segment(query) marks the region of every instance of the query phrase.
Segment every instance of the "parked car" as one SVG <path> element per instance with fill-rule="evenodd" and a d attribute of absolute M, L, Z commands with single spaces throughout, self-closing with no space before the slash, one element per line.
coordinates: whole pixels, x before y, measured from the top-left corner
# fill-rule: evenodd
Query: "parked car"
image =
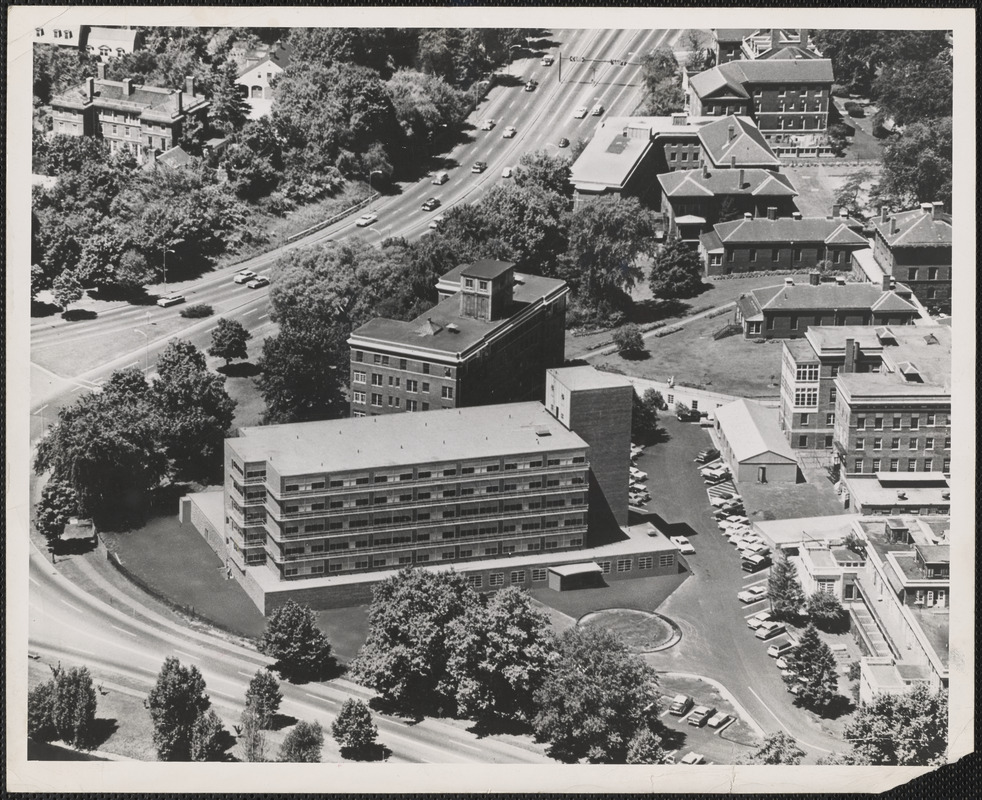
<path fill-rule="evenodd" d="M 483 173 L 487 168 L 487 163 L 483 161 L 477 161 L 471 168 L 471 173 Z"/>
<path fill-rule="evenodd" d="M 741 558 L 741 569 L 746 572 L 753 573 L 764 569 L 770 566 L 772 562 L 770 555 L 754 554 L 749 556 Z"/>
<path fill-rule="evenodd" d="M 788 654 L 797 646 L 797 642 L 790 640 L 784 642 L 772 644 L 767 649 L 767 655 L 773 658 L 780 658 Z"/>
<path fill-rule="evenodd" d="M 756 613 L 747 619 L 747 624 L 749 628 L 755 630 L 761 626 L 762 624 L 771 620 L 772 614 L 770 610 L 764 610 Z"/>
<path fill-rule="evenodd" d="M 638 456 L 644 453 L 645 447 L 641 445 L 636 445 L 632 443 L 631 446 L 631 456 Z"/>
<path fill-rule="evenodd" d="M 542 66 L 550 66 L 554 63 L 554 58 L 551 54 L 547 54 L 542 57 L 541 62 L 540 62 Z"/>
<path fill-rule="evenodd" d="M 186 302 L 186 298 L 182 295 L 178 295 L 169 295 L 158 298 L 157 305 L 164 308 L 179 304 Z"/>
<path fill-rule="evenodd" d="M 493 129 L 497 123 L 493 118 L 489 118 L 484 120 L 481 126 L 481 130 L 489 131 Z"/>
<path fill-rule="evenodd" d="M 270 285 L 270 280 L 266 277 L 260 276 L 255 279 L 251 281 L 246 286 L 251 289 L 256 289 L 264 287 Z"/>
<path fill-rule="evenodd" d="M 588 113 L 588 109 L 584 106 L 576 108 L 573 114 L 574 118 L 579 119 L 583 119 Z"/>
<path fill-rule="evenodd" d="M 744 548 L 740 555 L 770 555 L 770 550 L 762 541 L 752 541 Z"/>
<path fill-rule="evenodd" d="M 648 474 L 640 470 L 635 467 L 631 467 L 629 471 L 632 478 L 636 480 L 643 481 L 647 480 Z"/>
<path fill-rule="evenodd" d="M 731 476 L 728 468 L 724 467 L 717 467 L 700 470 L 700 475 L 708 482 L 717 483 Z"/>
<path fill-rule="evenodd" d="M 705 763 L 705 759 L 703 755 L 692 751 L 685 755 L 678 763 L 688 765 L 695 765 Z"/>
<path fill-rule="evenodd" d="M 678 694 L 673 699 L 669 706 L 669 713 L 675 716 L 683 716 L 694 706 L 694 701 L 692 697 L 684 694 Z"/>
<path fill-rule="evenodd" d="M 604 108 L 602 104 L 598 103 L 593 108 L 591 112 L 593 116 L 601 116 L 604 112 Z"/>
<path fill-rule="evenodd" d="M 365 213 L 356 220 L 356 225 L 359 227 L 365 227 L 373 224 L 378 221 L 378 215 L 374 213 Z"/>
<path fill-rule="evenodd" d="M 239 284 L 247 283 L 249 281 L 257 277 L 257 273 L 251 270 L 242 270 L 235 275 L 233 279 L 234 283 Z"/>
<path fill-rule="evenodd" d="M 513 126 L 509 126 L 505 128 L 503 134 L 503 138 L 514 138 L 517 133 L 517 129 Z"/>
<path fill-rule="evenodd" d="M 687 723 L 693 726 L 700 727 L 706 723 L 716 712 L 715 708 L 708 706 L 697 706 L 687 718 Z"/>
<path fill-rule="evenodd" d="M 767 588 L 763 586 L 756 586 L 742 591 L 737 594 L 737 598 L 744 603 L 752 603 L 767 597 Z"/>
<path fill-rule="evenodd" d="M 776 621 L 768 621 L 759 626 L 755 632 L 755 636 L 760 639 L 765 640 L 773 638 L 785 632 L 786 628 L 784 624 Z"/>
<path fill-rule="evenodd" d="M 422 205 L 422 210 L 426 211 L 430 211 L 434 210 L 440 206 L 441 202 L 439 199 L 431 197 L 425 201 Z"/>
<path fill-rule="evenodd" d="M 723 712 L 716 712 L 707 722 L 708 727 L 716 729 L 720 728 L 730 720 L 730 715 Z"/>
<path fill-rule="evenodd" d="M 695 550 L 686 536 L 675 536 L 670 538 L 670 541 L 677 546 L 680 552 L 684 554 L 695 554 Z"/>
<path fill-rule="evenodd" d="M 708 448 L 701 451 L 694 459 L 696 463 L 707 463 L 720 457 L 720 453 L 719 450 L 715 448 Z"/>
<path fill-rule="evenodd" d="M 558 146 L 560 148 L 565 148 L 569 146 L 570 142 L 568 138 L 563 137 L 559 139 Z"/>
<path fill-rule="evenodd" d="M 513 174 L 513 169 L 509 166 L 507 166 L 503 169 L 501 177 L 504 178 L 511 178 Z"/>
<path fill-rule="evenodd" d="M 777 657 L 775 661 L 775 666 L 782 671 L 791 669 L 787 661 L 784 657 Z M 767 649 L 770 650 L 770 648 Z"/>

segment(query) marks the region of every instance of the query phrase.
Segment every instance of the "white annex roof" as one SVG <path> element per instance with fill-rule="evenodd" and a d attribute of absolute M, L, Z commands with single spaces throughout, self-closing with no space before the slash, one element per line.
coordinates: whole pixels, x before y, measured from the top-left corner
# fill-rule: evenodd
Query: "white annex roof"
<path fill-rule="evenodd" d="M 593 562 L 563 565 L 550 567 L 549 571 L 554 573 L 562 577 L 567 577 L 580 574 L 601 573 L 602 569 L 597 563 Z"/>
<path fill-rule="evenodd" d="M 715 414 L 718 426 L 727 440 L 737 462 L 741 463 L 753 460 L 759 463 L 772 462 L 798 463 L 794 453 L 780 429 L 777 421 L 776 410 L 748 400 L 741 399 L 716 409 Z"/>

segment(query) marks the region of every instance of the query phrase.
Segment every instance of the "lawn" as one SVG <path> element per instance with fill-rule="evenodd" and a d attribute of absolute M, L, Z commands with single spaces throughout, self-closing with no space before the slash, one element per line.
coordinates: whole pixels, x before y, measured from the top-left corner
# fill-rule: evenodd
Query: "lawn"
<path fill-rule="evenodd" d="M 650 652 L 671 640 L 674 634 L 673 627 L 656 615 L 631 609 L 609 609 L 586 615 L 578 624 L 584 627 L 602 627 L 615 634 L 635 653 Z"/>
<path fill-rule="evenodd" d="M 776 483 L 760 484 L 748 481 L 737 483 L 737 490 L 742 495 L 747 508 L 752 510 L 750 516 L 755 519 L 768 520 L 843 514 L 847 513 L 829 481 L 824 478 L 813 478 L 807 483 L 790 484 L 786 483 Z"/>

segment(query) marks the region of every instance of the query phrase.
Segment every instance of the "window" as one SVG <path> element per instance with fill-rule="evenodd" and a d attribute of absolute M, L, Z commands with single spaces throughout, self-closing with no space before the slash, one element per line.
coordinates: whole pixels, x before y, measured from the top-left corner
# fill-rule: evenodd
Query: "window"
<path fill-rule="evenodd" d="M 858 416 L 856 419 L 856 427 L 861 429 L 866 427 L 866 416 Z"/>
<path fill-rule="evenodd" d="M 533 582 L 538 582 L 547 580 L 547 570 L 540 568 L 533 568 L 531 572 L 531 578 Z"/>
<path fill-rule="evenodd" d="M 795 406 L 802 407 L 817 407 L 818 393 L 817 388 L 805 388 L 803 389 L 795 389 Z"/>
<path fill-rule="evenodd" d="M 797 316 L 790 316 L 789 326 L 791 330 L 798 330 L 798 320 Z"/>
<path fill-rule="evenodd" d="M 892 430 L 901 430 L 901 418 L 898 416 L 894 416 L 892 419 Z"/>
<path fill-rule="evenodd" d="M 798 438 L 798 448 L 807 448 L 808 444 L 808 435 L 800 435 Z"/>
<path fill-rule="evenodd" d="M 501 587 L 504 583 L 504 577 L 503 573 L 493 573 L 489 575 L 489 587 Z"/>
<path fill-rule="evenodd" d="M 748 258 L 749 262 L 754 263 L 757 259 L 757 250 L 753 248 L 749 249 Z"/>
<path fill-rule="evenodd" d="M 382 394 L 372 393 L 371 396 L 371 405 L 375 407 L 382 407 Z"/>
<path fill-rule="evenodd" d="M 366 373 L 362 371 L 354 371 L 353 374 L 353 382 L 356 383 L 362 384 L 366 383 Z"/>
<path fill-rule="evenodd" d="M 524 570 L 520 570 L 516 571 L 512 571 L 510 574 L 510 582 L 513 584 L 521 584 L 525 583 L 526 578 L 526 574 Z"/>
<path fill-rule="evenodd" d="M 836 580 L 818 579 L 816 582 L 816 587 L 818 592 L 828 594 L 833 594 L 835 590 Z"/>
<path fill-rule="evenodd" d="M 928 280 L 937 280 L 938 276 L 938 268 L 932 267 L 933 268 L 928 268 L 927 272 L 927 276 Z"/>
<path fill-rule="evenodd" d="M 942 463 L 942 472 L 946 473 L 950 473 L 950 458 L 945 458 Z"/>
<path fill-rule="evenodd" d="M 418 410 L 418 403 L 416 400 L 406 399 L 406 411 L 414 412 Z"/>
<path fill-rule="evenodd" d="M 406 370 L 407 368 L 407 360 L 405 359 L 400 359 L 399 362 L 399 369 L 402 370 Z"/>
<path fill-rule="evenodd" d="M 441 388 L 441 395 L 443 399 L 453 399 L 454 395 L 453 387 L 445 386 Z"/>
<path fill-rule="evenodd" d="M 406 391 L 414 393 L 418 391 L 418 381 L 411 379 L 406 379 Z"/>
<path fill-rule="evenodd" d="M 780 259 L 780 253 L 781 253 L 780 249 L 775 248 L 771 250 L 771 262 L 778 262 Z"/>
<path fill-rule="evenodd" d="M 793 249 L 793 260 L 796 262 L 800 262 L 802 259 L 802 250 L 797 248 Z"/>
<path fill-rule="evenodd" d="M 918 445 L 919 439 L 916 437 L 910 437 L 908 449 L 911 450 L 918 450 Z"/>
<path fill-rule="evenodd" d="M 471 575 L 467 577 L 467 581 L 470 586 L 477 589 L 481 588 L 483 584 L 483 576 L 479 575 Z M 467 551 L 468 553 L 471 551 Z M 463 550 L 462 553 L 463 556 Z"/>
<path fill-rule="evenodd" d="M 873 450 L 882 450 L 882 441 L 883 441 L 881 437 L 875 437 L 873 441 Z"/>
<path fill-rule="evenodd" d="M 366 393 L 358 391 L 353 391 L 353 402 L 359 404 L 364 404 L 366 401 Z"/>
<path fill-rule="evenodd" d="M 834 417 L 835 417 L 834 413 L 826 413 L 826 426 L 834 426 Z"/>
<path fill-rule="evenodd" d="M 373 360 L 375 364 L 380 364 L 382 359 L 381 355 L 376 353 L 377 354 L 373 354 Z"/>
<path fill-rule="evenodd" d="M 394 386 L 399 389 L 401 382 L 401 378 L 389 375 L 388 380 L 389 386 Z"/>
<path fill-rule="evenodd" d="M 865 437 L 858 437 L 856 440 L 856 448 L 861 450 L 865 448 Z"/>
<path fill-rule="evenodd" d="M 918 272 L 917 268 L 908 268 L 908 280 L 917 280 Z"/>
<path fill-rule="evenodd" d="M 633 559 L 629 558 L 623 559 L 617 559 L 617 571 L 618 573 L 630 571 L 633 565 Z"/>
<path fill-rule="evenodd" d="M 669 567 L 673 565 L 675 560 L 673 554 L 669 553 L 670 554 L 663 554 L 659 555 L 658 563 L 659 567 Z"/>
<path fill-rule="evenodd" d="M 602 574 L 610 574 L 611 568 L 611 561 L 602 561 L 598 563 L 601 568 Z"/>
<path fill-rule="evenodd" d="M 900 439 L 896 437 L 891 439 L 891 449 L 896 450 L 900 448 Z"/>
<path fill-rule="evenodd" d="M 488 287 L 488 282 L 486 281 L 481 280 L 480 282 L 479 280 L 479 289 L 482 291 L 486 291 Z"/>
<path fill-rule="evenodd" d="M 421 387 L 421 391 L 424 393 L 429 393 L 430 389 L 430 384 L 427 382 L 423 382 Z"/>
<path fill-rule="evenodd" d="M 951 447 L 951 440 L 950 436 L 946 436 L 944 440 L 944 449 L 948 451 Z"/>
<path fill-rule="evenodd" d="M 692 400 L 691 403 L 691 410 L 695 411 L 699 409 L 698 400 Z"/>
<path fill-rule="evenodd" d="M 925 450 L 933 450 L 935 446 L 935 439 L 932 437 L 927 437 L 925 440 Z"/>
<path fill-rule="evenodd" d="M 874 422 L 873 426 L 874 430 L 883 430 L 883 417 L 874 417 Z"/>
<path fill-rule="evenodd" d="M 819 378 L 819 365 L 816 364 L 797 365 L 795 376 L 796 381 L 817 381 Z"/>
<path fill-rule="evenodd" d="M 899 469 L 899 459 L 890 459 L 889 464 L 889 472 L 897 472 Z"/>
<path fill-rule="evenodd" d="M 856 473 L 862 473 L 864 468 L 864 459 L 855 459 L 853 471 Z"/>
<path fill-rule="evenodd" d="M 638 570 L 647 570 L 653 568 L 653 556 L 641 556 L 638 560 Z"/>
<path fill-rule="evenodd" d="M 371 378 L 371 382 L 373 386 L 381 387 L 383 384 L 383 376 L 380 374 L 372 374 Z"/>
<path fill-rule="evenodd" d="M 910 422 L 910 429 L 915 430 L 919 429 L 919 417 L 915 416 L 912 416 Z"/>
<path fill-rule="evenodd" d="M 932 414 L 928 414 L 926 417 L 925 424 L 926 426 L 931 427 L 935 426 L 936 422 L 936 415 Z"/>
<path fill-rule="evenodd" d="M 881 468 L 881 459 L 873 459 L 871 463 L 871 472 L 875 473 L 879 472 Z"/>
<path fill-rule="evenodd" d="M 727 253 L 727 261 L 732 264 L 735 260 L 735 250 L 728 250 Z"/>

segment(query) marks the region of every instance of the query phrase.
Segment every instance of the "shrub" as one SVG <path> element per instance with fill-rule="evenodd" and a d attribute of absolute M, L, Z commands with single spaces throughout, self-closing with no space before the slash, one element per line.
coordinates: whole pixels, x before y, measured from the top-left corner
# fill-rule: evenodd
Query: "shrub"
<path fill-rule="evenodd" d="M 645 345 L 640 331 L 637 325 L 629 323 L 615 331 L 612 338 L 615 345 L 620 354 L 628 356 L 642 354 L 645 350 Z"/>
<path fill-rule="evenodd" d="M 211 316 L 214 312 L 213 306 L 206 304 L 195 304 L 187 307 L 181 310 L 180 315 L 185 318 L 190 318 L 194 319 L 199 318 L 205 318 Z"/>

